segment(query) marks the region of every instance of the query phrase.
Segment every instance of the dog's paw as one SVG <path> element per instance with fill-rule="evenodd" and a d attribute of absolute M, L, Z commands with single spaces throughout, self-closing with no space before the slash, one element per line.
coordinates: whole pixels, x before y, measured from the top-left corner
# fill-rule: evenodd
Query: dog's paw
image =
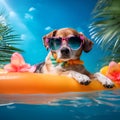
<path fill-rule="evenodd" d="M 106 83 L 102 85 L 106 88 L 112 88 L 116 85 L 112 84 L 110 84 Z"/>
<path fill-rule="evenodd" d="M 102 82 L 104 83 L 102 83 L 104 87 L 109 88 L 113 88 L 114 87 L 114 83 L 108 78 L 104 76 L 105 81 Z"/>
<path fill-rule="evenodd" d="M 114 83 L 108 78 L 100 73 L 95 73 L 95 77 L 101 82 L 104 87 L 109 88 L 113 88 L 114 87 Z"/>
<path fill-rule="evenodd" d="M 70 73 L 72 74 L 72 78 L 73 78 L 83 85 L 88 85 L 91 81 L 89 77 L 85 75 L 75 72 Z"/>

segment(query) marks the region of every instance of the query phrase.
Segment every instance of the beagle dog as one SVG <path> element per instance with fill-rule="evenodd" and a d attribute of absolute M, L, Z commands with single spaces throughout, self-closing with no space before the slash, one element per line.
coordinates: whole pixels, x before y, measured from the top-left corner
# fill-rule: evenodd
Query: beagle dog
<path fill-rule="evenodd" d="M 82 51 L 87 52 L 88 52 L 92 49 L 93 43 L 93 42 L 88 39 L 84 34 L 80 33 L 73 29 L 69 28 L 61 28 L 63 29 L 55 30 L 53 31 L 43 37 L 44 47 L 45 45 L 46 49 L 50 49 L 50 51 L 46 58 L 45 62 L 37 65 L 36 68 L 35 72 L 40 73 L 56 74 L 61 75 L 65 75 L 73 78 L 83 85 L 88 85 L 91 81 L 93 79 L 97 79 L 100 83 L 101 81 L 102 85 L 108 88 L 110 88 L 114 87 L 114 84 L 110 79 L 98 72 L 94 74 L 92 74 L 86 70 L 84 66 L 84 62 L 80 60 L 80 57 L 82 53 Z"/>

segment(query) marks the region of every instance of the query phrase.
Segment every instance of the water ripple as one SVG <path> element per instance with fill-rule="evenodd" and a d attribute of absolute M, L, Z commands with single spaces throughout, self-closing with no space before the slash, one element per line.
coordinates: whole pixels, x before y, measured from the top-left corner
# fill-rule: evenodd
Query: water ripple
<path fill-rule="evenodd" d="M 44 104 L 52 106 L 68 106 L 79 107 L 88 106 L 86 107 L 95 106 L 104 105 L 109 106 L 120 107 L 120 90 L 111 90 L 109 91 L 101 91 L 93 92 L 77 93 L 73 93 L 55 94 L 44 94 L 20 95 L 19 94 L 15 95 L 5 95 L 1 94 L 0 97 L 0 106 L 6 106 L 16 104 L 31 104 L 42 105 Z"/>

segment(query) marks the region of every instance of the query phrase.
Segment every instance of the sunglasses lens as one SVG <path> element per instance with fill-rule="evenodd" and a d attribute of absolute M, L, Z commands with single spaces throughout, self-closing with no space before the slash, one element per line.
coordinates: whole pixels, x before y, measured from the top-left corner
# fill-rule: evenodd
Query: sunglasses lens
<path fill-rule="evenodd" d="M 59 38 L 50 38 L 49 41 L 49 46 L 51 50 L 58 50 L 60 48 L 62 40 Z"/>
<path fill-rule="evenodd" d="M 81 46 L 82 42 L 80 38 L 78 37 L 70 37 L 68 41 L 68 45 L 73 49 L 77 49 Z"/>

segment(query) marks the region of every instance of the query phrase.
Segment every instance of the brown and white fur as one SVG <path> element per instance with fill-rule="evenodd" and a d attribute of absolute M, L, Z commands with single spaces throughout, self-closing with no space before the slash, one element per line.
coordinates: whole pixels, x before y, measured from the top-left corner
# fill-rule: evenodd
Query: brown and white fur
<path fill-rule="evenodd" d="M 53 52 L 54 51 L 50 51 L 46 58 L 45 62 L 37 65 L 37 67 L 35 72 L 52 74 L 65 75 L 73 78 L 79 82 L 80 83 L 84 85 L 87 85 L 92 81 L 90 80 L 96 78 L 98 81 L 102 83 L 102 85 L 108 88 L 112 88 L 114 85 L 114 84 L 111 80 L 100 73 L 98 72 L 94 74 L 92 74 L 85 69 L 84 65 L 80 64 L 75 64 L 67 66 L 62 66 L 59 64 L 56 66 L 53 65 L 51 61 L 50 57 L 54 52 L 57 55 L 57 59 L 62 59 L 60 60 L 66 61 L 71 60 L 69 59 L 75 60 L 80 58 L 82 51 L 87 52 L 88 52 L 92 49 L 93 43 L 93 42 L 88 39 L 88 38 L 83 35 L 85 34 L 80 33 L 73 29 L 69 28 L 62 28 L 64 29 L 55 30 L 51 32 L 43 37 L 43 41 L 46 48 L 49 49 L 49 46 L 47 42 L 46 43 L 46 38 L 56 37 L 60 37 L 65 38 L 70 36 L 74 36 L 79 35 L 84 36 L 84 45 L 83 43 L 82 47 L 77 50 L 73 50 L 68 47 L 66 42 L 64 40 L 64 42 L 61 47 L 61 48 Z M 67 48 L 67 53 L 65 53 L 65 51 Z M 64 50 L 64 52 L 60 52 L 63 50 Z"/>

